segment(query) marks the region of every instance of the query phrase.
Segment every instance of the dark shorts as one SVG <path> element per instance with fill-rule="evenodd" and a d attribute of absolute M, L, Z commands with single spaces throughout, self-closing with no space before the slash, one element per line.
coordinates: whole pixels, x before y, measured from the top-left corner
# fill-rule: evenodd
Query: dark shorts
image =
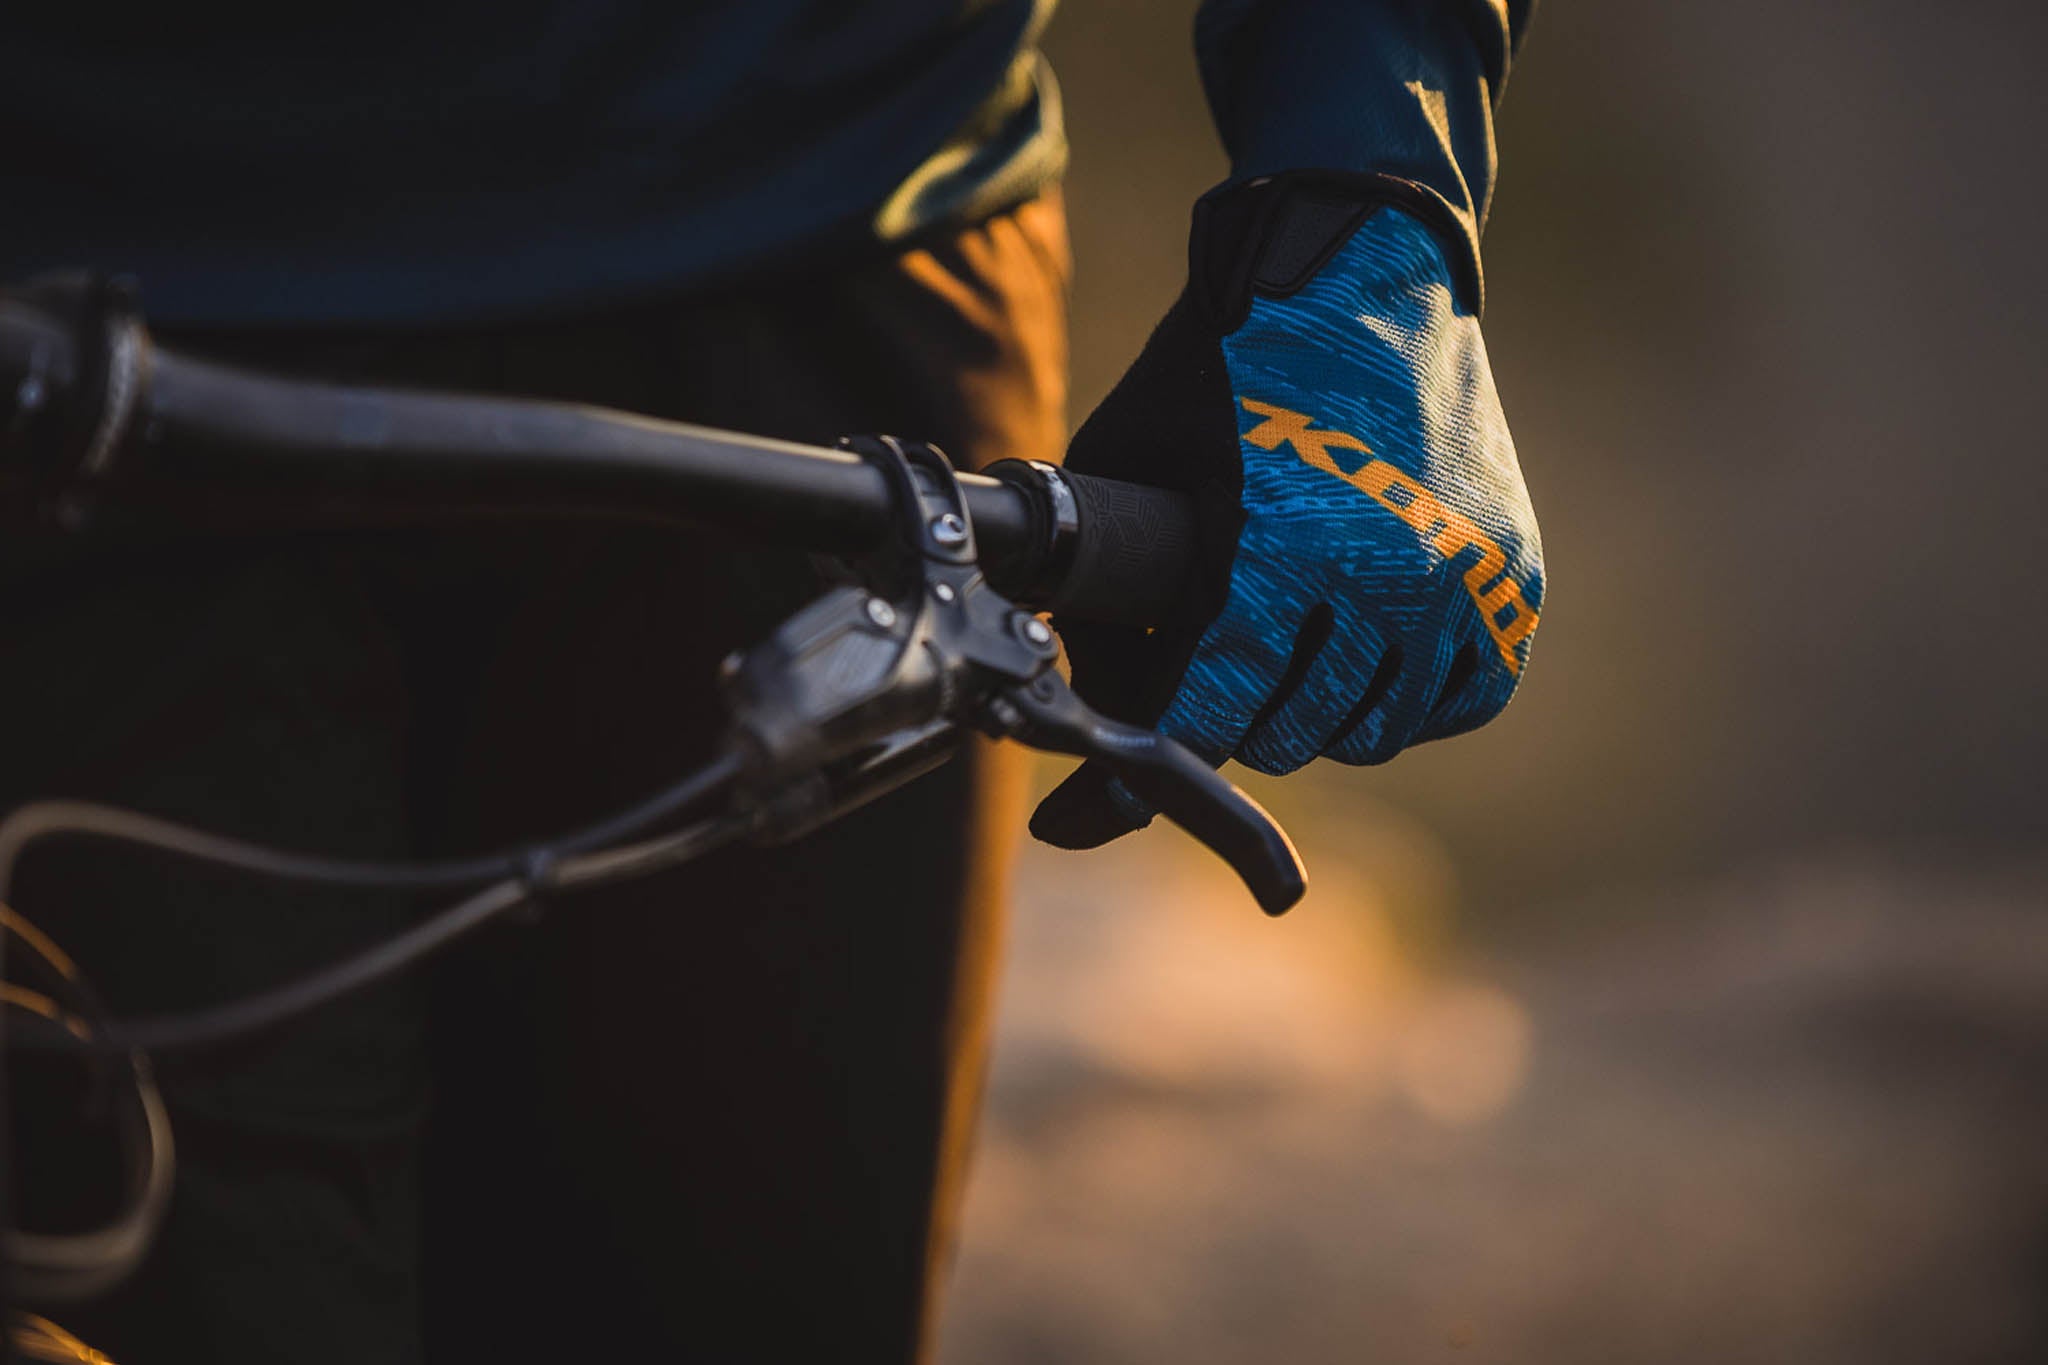
<path fill-rule="evenodd" d="M 792 847 L 727 851 L 689 870 L 554 903 L 537 922 L 500 926 L 411 977 L 252 1042 L 159 1064 L 179 1146 L 179 1179 L 167 1227 L 144 1269 L 111 1297 L 55 1316 L 123 1363 L 906 1359 L 918 1354 L 960 1184 L 984 1046 L 1002 887 L 1023 808 L 1018 765 L 979 751 Z M 94 798 L 293 848 L 361 857 L 469 852 L 558 831 L 650 793 L 714 752 L 720 725 L 714 666 L 816 591 L 807 560 L 706 533 L 522 523 L 456 531 L 190 540 L 138 537 L 0 550 L 0 806 L 48 794 Z M 1055 459 L 1064 439 L 1064 240 L 1057 200 L 1044 200 L 904 256 L 748 290 L 593 316 L 430 333 L 217 332 L 165 340 L 278 370 L 584 401 L 803 440 L 882 430 L 936 441 L 965 466 L 1008 456 Z M 124 1014 L 197 1006 L 275 983 L 393 930 L 428 907 L 408 899 L 265 884 L 126 849 L 73 841 L 26 857 L 13 895 Z M 63 1145 L 31 1144 L 16 1184 L 56 1179 Z"/>

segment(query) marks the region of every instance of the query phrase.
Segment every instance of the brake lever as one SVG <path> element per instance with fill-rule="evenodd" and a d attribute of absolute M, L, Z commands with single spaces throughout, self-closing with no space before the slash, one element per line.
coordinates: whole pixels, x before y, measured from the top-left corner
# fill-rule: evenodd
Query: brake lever
<path fill-rule="evenodd" d="M 989 708 L 998 720 L 1012 722 L 1009 734 L 1030 746 L 1103 762 L 1136 795 L 1219 855 L 1234 869 L 1267 915 L 1278 916 L 1296 904 L 1306 892 L 1306 870 L 1284 829 L 1256 801 L 1177 742 L 1156 732 L 1112 721 L 1091 709 L 1056 672 L 1049 669 L 1028 681 L 1002 689 Z"/>

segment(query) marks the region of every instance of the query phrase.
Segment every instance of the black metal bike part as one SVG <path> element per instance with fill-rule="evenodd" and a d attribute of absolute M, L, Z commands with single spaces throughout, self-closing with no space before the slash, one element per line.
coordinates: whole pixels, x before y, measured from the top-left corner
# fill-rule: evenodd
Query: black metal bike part
<path fill-rule="evenodd" d="M 844 447 L 877 470 L 891 494 L 894 530 L 875 551 L 848 560 L 844 568 L 855 583 L 830 590 L 753 649 L 728 660 L 721 679 L 732 720 L 733 747 L 745 757 L 746 780 L 766 837 L 788 837 L 793 828 L 810 828 L 823 801 L 836 810 L 879 793 L 883 778 L 892 786 L 943 759 L 945 744 L 936 726 L 976 722 L 972 704 L 996 676 L 1027 676 L 1058 656 L 1051 631 L 989 587 L 979 565 L 975 524 L 962 483 L 942 453 L 931 447 L 885 436 L 845 441 Z M 916 746 L 889 752 L 897 735 L 924 732 Z"/>
<path fill-rule="evenodd" d="M 93 1038 L 80 1040 L 41 1020 L 16 1020 L 12 1045 L 39 1050 L 155 1051 L 212 1045 L 267 1029 L 395 975 L 495 919 L 508 915 L 536 897 L 616 880 L 676 864 L 746 831 L 724 812 L 739 774 L 738 758 L 727 754 L 651 799 L 596 824 L 516 852 L 448 863 L 391 864 L 338 861 L 243 843 L 116 808 L 73 802 L 32 803 L 0 820 L 0 901 L 4 901 L 15 860 L 28 846 L 54 836 L 91 837 L 130 842 L 274 878 L 344 886 L 381 886 L 417 889 L 489 882 L 472 896 L 393 935 L 291 982 L 207 1009 L 134 1019 L 99 1018 Z M 686 820 L 682 828 L 622 844 L 654 823 Z"/>
<path fill-rule="evenodd" d="M 1048 625 L 995 592 L 978 569 L 974 524 L 949 463 L 934 448 L 877 436 L 848 444 L 881 468 L 898 497 L 898 553 L 873 555 L 853 566 L 860 584 L 838 587 L 788 622 L 762 645 L 729 661 L 723 680 L 756 827 L 767 838 L 787 838 L 932 766 L 951 749 L 950 730 L 969 728 L 1105 763 L 1147 802 L 1227 860 L 1268 914 L 1281 914 L 1306 892 L 1305 870 L 1283 830 L 1251 798 L 1169 738 L 1109 721 L 1085 705 L 1055 670 L 1059 642 Z"/>
<path fill-rule="evenodd" d="M 204 361 L 155 345 L 135 317 L 77 283 L 0 297 L 0 521 L 77 527 L 95 520 L 143 520 L 154 529 L 432 523 L 487 517 L 590 517 L 675 524 L 712 524 L 826 553 L 859 554 L 877 550 L 893 527 L 892 492 L 881 469 L 851 453 L 577 405 L 291 380 Z M 989 575 L 1014 600 L 1129 625 L 1167 622 L 1194 572 L 1194 504 L 1185 494 L 1063 474 L 1043 464 L 1005 462 L 999 476 L 957 475 Z"/>

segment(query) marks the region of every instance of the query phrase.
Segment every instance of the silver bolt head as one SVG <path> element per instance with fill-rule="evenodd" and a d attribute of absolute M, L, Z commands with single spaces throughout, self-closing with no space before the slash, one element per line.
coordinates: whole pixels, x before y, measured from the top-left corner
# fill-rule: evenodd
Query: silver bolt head
<path fill-rule="evenodd" d="M 875 625 L 885 630 L 893 628 L 897 620 L 897 612 L 888 602 L 878 597 L 870 597 L 866 603 L 866 614 Z"/>
<path fill-rule="evenodd" d="M 942 545 L 955 546 L 964 543 L 968 535 L 966 525 L 958 515 L 951 513 L 945 513 L 931 522 L 929 527 L 933 540 Z"/>
<path fill-rule="evenodd" d="M 934 597 L 940 602 L 949 604 L 955 601 L 957 594 L 951 585 L 940 582 L 933 585 L 932 592 Z"/>
<path fill-rule="evenodd" d="M 1023 635 L 1031 643 L 1042 647 L 1051 644 L 1053 640 L 1053 632 L 1045 622 L 1035 617 L 1028 617 L 1021 627 Z"/>

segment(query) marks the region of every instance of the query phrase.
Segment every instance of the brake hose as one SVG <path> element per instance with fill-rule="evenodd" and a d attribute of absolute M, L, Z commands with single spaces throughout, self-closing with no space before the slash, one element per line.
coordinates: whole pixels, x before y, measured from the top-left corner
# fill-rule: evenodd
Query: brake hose
<path fill-rule="evenodd" d="M 0 824 L 0 897 L 5 895 L 18 857 L 32 842 L 68 833 L 129 841 L 248 871 L 318 884 L 410 890 L 497 877 L 484 888 L 361 951 L 292 982 L 206 1009 L 105 1022 L 84 1039 L 54 1026 L 22 1031 L 16 1046 L 110 1052 L 174 1050 L 219 1043 L 276 1025 L 393 976 L 538 895 L 604 884 L 682 864 L 746 832 L 744 817 L 712 817 L 634 844 L 619 846 L 614 841 L 658 819 L 696 809 L 724 794 L 740 772 L 740 759 L 727 754 L 655 797 L 607 820 L 524 851 L 462 861 L 418 864 L 355 862 L 312 857 L 229 839 L 121 809 L 80 802 L 41 802 L 20 808 Z"/>
<path fill-rule="evenodd" d="M 172 852 L 197 860 L 287 880 L 366 889 L 431 890 L 520 876 L 535 857 L 560 858 L 610 845 L 660 820 L 686 812 L 720 793 L 739 773 L 739 759 L 730 755 L 721 757 L 644 802 L 544 844 L 467 859 L 423 862 L 383 862 L 336 859 L 284 851 L 207 832 L 119 807 L 74 800 L 40 800 L 16 808 L 0 821 L 0 900 L 8 896 L 19 855 L 34 842 L 58 835 L 98 836 Z"/>
<path fill-rule="evenodd" d="M 4 1251 L 10 1291 L 46 1302 L 68 1302 L 91 1297 L 122 1279 L 144 1255 L 169 1205 L 175 1161 L 170 1121 L 146 1056 L 134 1049 L 92 1045 L 103 1037 L 104 1018 L 92 993 L 67 956 L 54 943 L 4 902 L 0 902 L 0 945 L 10 937 L 27 947 L 55 986 L 70 998 L 68 1010 L 50 996 L 0 980 L 0 1010 L 19 1010 L 62 1028 L 80 1051 L 123 1054 L 129 1078 L 117 1119 L 127 1194 L 119 1211 L 98 1229 L 70 1233 L 33 1233 L 8 1225 L 0 1227 L 0 1251 Z"/>

